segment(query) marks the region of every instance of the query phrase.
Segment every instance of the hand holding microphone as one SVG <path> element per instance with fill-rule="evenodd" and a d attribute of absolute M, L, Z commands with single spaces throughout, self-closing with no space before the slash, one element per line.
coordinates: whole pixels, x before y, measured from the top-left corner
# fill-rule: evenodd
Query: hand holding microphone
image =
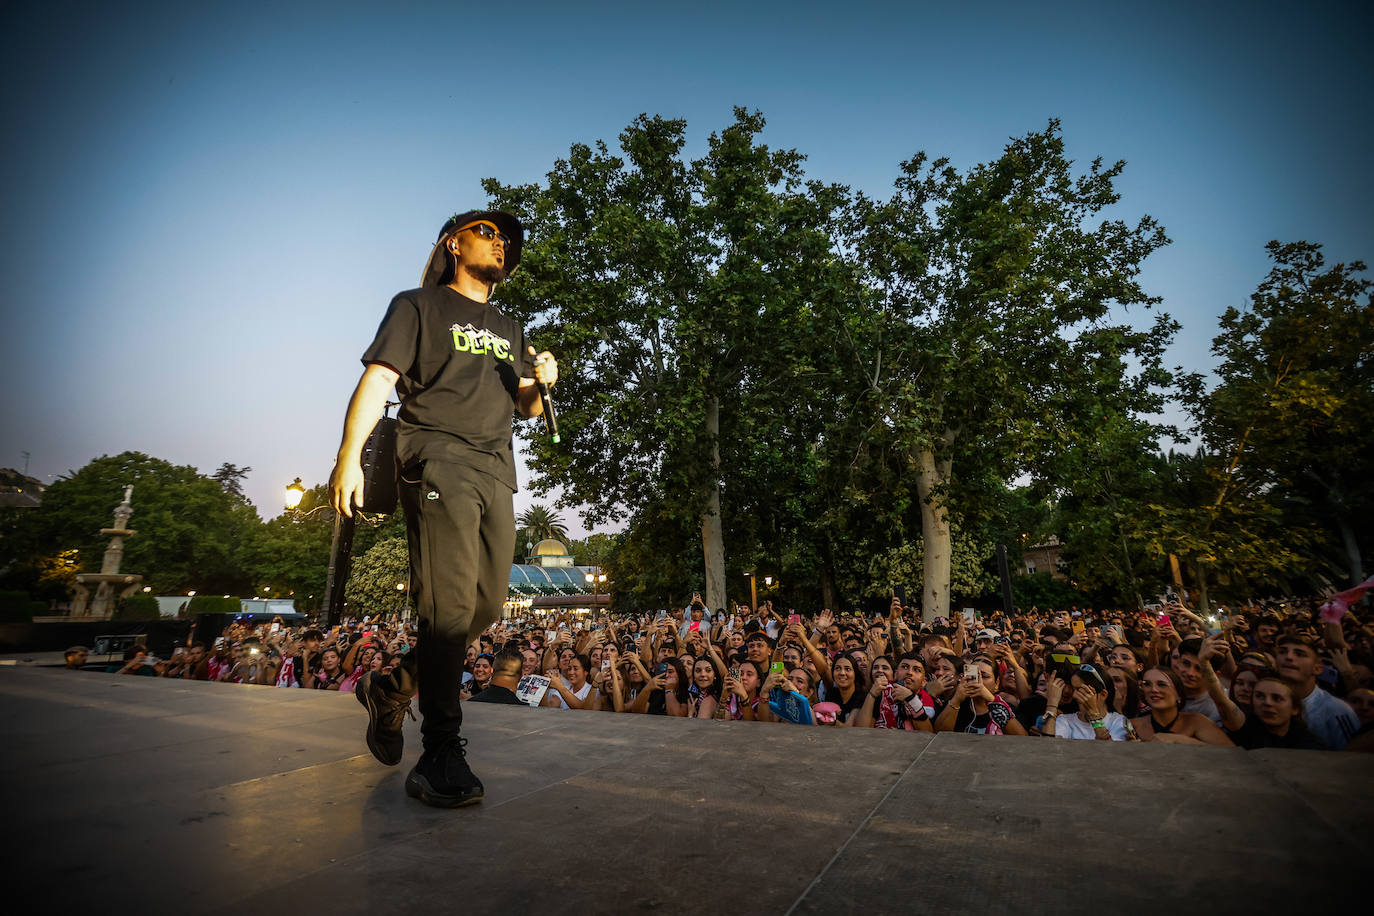
<path fill-rule="evenodd" d="M 534 347 L 530 346 L 527 351 L 534 362 L 534 376 L 539 393 L 548 434 L 554 444 L 560 443 L 560 438 L 550 388 L 558 379 L 557 361 L 549 351 L 536 354 Z"/>

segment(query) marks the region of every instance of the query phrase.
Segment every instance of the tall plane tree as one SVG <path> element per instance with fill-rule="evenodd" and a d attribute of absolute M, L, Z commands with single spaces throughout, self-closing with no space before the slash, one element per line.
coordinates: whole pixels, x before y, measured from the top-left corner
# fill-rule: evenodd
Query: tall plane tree
<path fill-rule="evenodd" d="M 1065 450 L 1089 437 L 1106 416 L 1157 409 L 1164 375 L 1157 360 L 1175 325 L 1162 315 L 1145 331 L 1109 322 L 1115 308 L 1156 303 L 1137 282 L 1142 260 L 1168 241 L 1162 228 L 1147 215 L 1132 224 L 1100 215 L 1120 199 L 1114 185 L 1125 163 L 1104 166 L 1100 157 L 1075 176 L 1055 120 L 1046 129 L 1009 142 L 1000 158 L 960 173 L 945 160 L 928 161 L 923 153 L 904 163 L 889 201 L 858 200 L 859 231 L 851 241 L 873 295 L 843 323 L 850 370 L 846 381 L 858 390 L 859 415 L 872 418 L 861 436 L 861 447 L 888 450 L 903 457 L 920 506 L 924 550 L 922 603 L 927 619 L 949 613 L 952 511 L 976 518 L 986 480 L 1054 480 Z"/>
<path fill-rule="evenodd" d="M 567 158 L 556 161 L 544 185 L 504 186 L 491 179 L 483 183 L 494 205 L 520 215 L 530 234 L 519 274 L 501 289 L 501 305 L 522 317 L 539 346 L 557 352 L 563 367 L 557 400 L 564 444 L 555 448 L 536 436 L 532 448 L 545 474 L 532 485 L 537 493 L 563 486 L 565 499 L 589 505 L 589 523 L 664 512 L 696 518 L 703 544 L 705 599 L 712 608 L 726 606 L 722 493 L 744 463 L 738 443 L 785 408 L 779 394 L 808 361 L 804 353 L 813 345 L 811 295 L 831 268 L 828 224 L 844 192 L 803 181 L 802 155 L 757 142 L 765 121 L 760 114 L 736 108 L 734 122 L 711 137 L 702 158 L 684 159 L 686 122 L 641 115 L 619 137 L 622 156 L 612 154 L 605 143 L 573 146 Z"/>

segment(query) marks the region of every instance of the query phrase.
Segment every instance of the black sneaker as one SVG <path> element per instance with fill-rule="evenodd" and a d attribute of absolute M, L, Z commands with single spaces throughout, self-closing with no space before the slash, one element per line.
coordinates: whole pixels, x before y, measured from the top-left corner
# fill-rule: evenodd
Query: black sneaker
<path fill-rule="evenodd" d="M 475 804 L 481 801 L 484 795 L 484 786 L 468 766 L 465 756 L 466 738 L 455 737 L 435 751 L 426 751 L 408 775 L 405 784 L 407 794 L 432 806 L 453 808 Z"/>
<path fill-rule="evenodd" d="M 355 683 L 355 696 L 368 711 L 369 721 L 366 732 L 366 743 L 372 754 L 382 763 L 391 766 L 399 763 L 403 753 L 403 735 L 402 728 L 406 714 L 415 719 L 408 695 L 386 688 L 381 672 L 368 671 Z"/>

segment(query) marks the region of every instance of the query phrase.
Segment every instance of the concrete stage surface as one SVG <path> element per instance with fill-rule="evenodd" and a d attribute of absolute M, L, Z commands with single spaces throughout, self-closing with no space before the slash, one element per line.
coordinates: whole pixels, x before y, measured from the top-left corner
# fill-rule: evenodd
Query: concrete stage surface
<path fill-rule="evenodd" d="M 351 695 L 138 678 L 39 668 L 0 668 L 4 803 L 8 822 L 6 911 L 24 912 L 15 902 L 120 913 L 538 913 L 1063 913 L 1091 908 L 1114 913 L 1304 913 L 1352 901 L 1367 883 L 1374 821 L 1374 760 L 1369 755 L 1216 749 L 723 723 L 465 704 L 470 761 L 486 785 L 486 802 L 474 808 L 436 811 L 404 796 L 403 779 L 419 750 L 418 726 L 407 722 L 407 758 L 395 769 L 374 762 L 362 742 L 365 714 Z"/>

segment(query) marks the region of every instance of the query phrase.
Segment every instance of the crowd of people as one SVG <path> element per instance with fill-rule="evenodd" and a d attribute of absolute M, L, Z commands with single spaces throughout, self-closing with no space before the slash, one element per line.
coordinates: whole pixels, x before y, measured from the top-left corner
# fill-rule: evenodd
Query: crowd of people
<path fill-rule="evenodd" d="M 1142 612 L 1034 609 L 980 617 L 969 611 L 928 622 L 895 599 L 886 614 L 781 613 L 769 603 L 710 614 L 698 595 L 687 608 L 650 615 L 606 616 L 566 613 L 507 618 L 480 635 L 469 648 L 463 675 L 463 701 L 533 704 L 575 710 L 806 725 L 1224 746 L 1374 751 L 1374 629 L 1349 611 L 1337 622 L 1323 622 L 1313 606 L 1249 607 L 1203 615 L 1176 602 Z M 416 627 L 394 618 L 362 618 L 331 629 L 236 623 L 208 645 L 193 638 L 166 660 L 152 659 L 144 646 L 132 646 L 111 673 L 350 692 L 365 671 L 392 669 L 417 643 Z M 82 667 L 83 647 L 72 647 L 67 666 Z"/>

